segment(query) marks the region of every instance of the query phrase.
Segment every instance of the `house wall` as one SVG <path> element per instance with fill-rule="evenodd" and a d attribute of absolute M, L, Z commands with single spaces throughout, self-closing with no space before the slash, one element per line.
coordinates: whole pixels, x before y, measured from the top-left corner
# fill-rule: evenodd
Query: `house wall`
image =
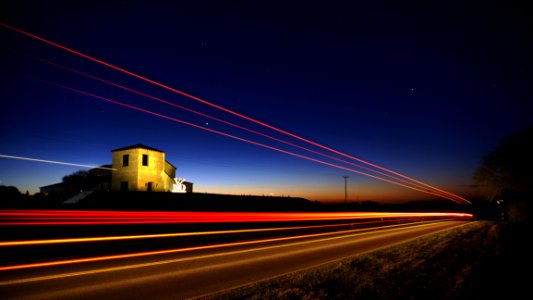
<path fill-rule="evenodd" d="M 172 165 L 166 161 L 165 160 L 164 167 L 164 172 L 163 176 L 165 191 L 172 191 L 176 172 L 176 168 Z"/>
<path fill-rule="evenodd" d="M 150 182 L 152 185 L 152 191 L 168 191 L 167 176 L 164 171 L 165 163 L 165 153 L 141 148 L 136 148 L 117 151 L 112 152 L 112 167 L 116 169 L 113 173 L 111 186 L 112 190 L 121 190 L 121 182 L 128 181 L 128 190 L 133 191 L 147 191 Z M 123 155 L 129 155 L 129 159 L 128 166 L 123 166 Z M 148 156 L 148 166 L 143 165 L 143 154 Z"/>

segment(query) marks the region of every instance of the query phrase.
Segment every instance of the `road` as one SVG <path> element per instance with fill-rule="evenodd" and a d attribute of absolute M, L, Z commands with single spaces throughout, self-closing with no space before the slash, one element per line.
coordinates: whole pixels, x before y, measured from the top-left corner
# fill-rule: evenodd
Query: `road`
<path fill-rule="evenodd" d="M 172 251 L 127 257 L 36 267 L 0 271 L 0 294 L 2 299 L 177 299 L 207 297 L 215 293 L 293 272 L 312 268 L 327 263 L 401 243 L 421 236 L 463 225 L 469 221 L 457 220 L 449 220 L 390 225 L 374 228 L 338 228 L 333 231 L 313 233 L 298 233 L 274 237 L 258 237 L 252 240 L 234 241 L 227 241 L 222 238 L 218 243 Z"/>

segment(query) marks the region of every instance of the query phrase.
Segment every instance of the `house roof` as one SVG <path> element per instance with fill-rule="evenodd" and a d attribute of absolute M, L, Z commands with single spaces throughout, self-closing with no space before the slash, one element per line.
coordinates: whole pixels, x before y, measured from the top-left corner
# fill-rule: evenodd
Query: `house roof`
<path fill-rule="evenodd" d="M 171 163 L 165 160 L 165 162 L 175 169 L 177 169 L 177 167 L 176 167 Z"/>
<path fill-rule="evenodd" d="M 132 149 L 137 149 L 139 148 L 154 151 L 160 152 L 164 153 L 165 152 L 160 150 L 141 144 L 137 144 L 133 145 L 116 149 L 110 151 L 112 152 L 125 150 Z"/>

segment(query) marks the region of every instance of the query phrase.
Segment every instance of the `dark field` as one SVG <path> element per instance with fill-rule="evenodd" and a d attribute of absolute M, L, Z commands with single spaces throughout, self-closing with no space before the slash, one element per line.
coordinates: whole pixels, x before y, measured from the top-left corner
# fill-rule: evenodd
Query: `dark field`
<path fill-rule="evenodd" d="M 528 245 L 531 231 L 529 226 L 521 224 L 512 224 L 487 221 L 480 221 L 471 223 L 457 229 L 417 239 L 394 247 L 333 263 L 302 272 L 290 274 L 250 286 L 212 296 L 211 299 L 522 299 L 529 298 L 529 287 L 532 283 L 531 268 L 531 256 L 533 247 Z"/>

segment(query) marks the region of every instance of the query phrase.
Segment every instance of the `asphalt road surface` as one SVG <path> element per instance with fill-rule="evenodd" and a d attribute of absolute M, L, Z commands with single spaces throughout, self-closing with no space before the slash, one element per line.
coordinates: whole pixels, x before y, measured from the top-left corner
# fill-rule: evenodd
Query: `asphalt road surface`
<path fill-rule="evenodd" d="M 136 256 L 21 269 L 0 271 L 0 299 L 183 299 L 205 297 L 227 290 L 289 273 L 316 267 L 320 265 L 401 243 L 415 238 L 460 226 L 469 221 L 436 221 L 386 226 L 377 228 L 351 229 L 344 228 L 330 232 L 308 233 L 297 233 L 280 237 L 259 237 L 255 240 L 237 241 L 222 241 L 203 247 L 190 247 L 186 249 Z M 135 253 L 134 244 L 130 252 Z"/>

